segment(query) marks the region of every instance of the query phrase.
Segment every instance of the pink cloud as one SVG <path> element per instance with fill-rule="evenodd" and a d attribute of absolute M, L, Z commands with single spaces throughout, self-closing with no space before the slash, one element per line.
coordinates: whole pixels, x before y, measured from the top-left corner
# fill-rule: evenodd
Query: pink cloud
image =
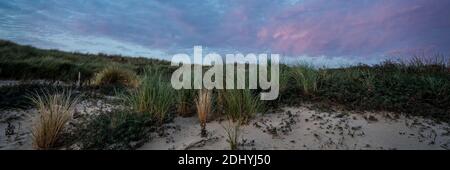
<path fill-rule="evenodd" d="M 410 5 L 405 5 L 405 2 L 395 1 L 377 1 L 374 3 L 361 5 L 348 10 L 347 5 L 352 6 L 352 4 L 333 1 L 318 0 L 313 2 L 309 1 L 306 3 L 297 5 L 282 11 L 272 17 L 264 26 L 260 28 L 257 34 L 259 43 L 267 46 L 281 52 L 293 54 L 327 55 L 374 54 L 382 54 L 387 51 L 397 48 L 406 48 L 411 45 L 429 45 L 429 40 L 421 42 L 421 38 L 416 39 L 410 36 L 427 36 L 430 27 L 435 24 L 432 17 L 438 13 L 429 12 L 429 10 L 439 10 L 439 4 L 430 3 L 428 0 L 417 0 L 409 1 Z M 321 2 L 325 3 L 334 4 L 329 6 L 320 6 Z"/>

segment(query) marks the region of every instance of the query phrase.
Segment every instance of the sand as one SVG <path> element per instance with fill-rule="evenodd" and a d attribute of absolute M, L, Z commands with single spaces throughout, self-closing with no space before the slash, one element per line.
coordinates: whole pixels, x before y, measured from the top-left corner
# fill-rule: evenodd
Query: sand
<path fill-rule="evenodd" d="M 450 149 L 450 127 L 448 123 L 439 123 L 432 120 L 419 117 L 408 117 L 397 114 L 382 112 L 370 112 L 360 113 L 336 111 L 328 112 L 313 110 L 306 105 L 299 107 L 288 107 L 279 112 L 268 114 L 257 114 L 247 125 L 243 125 L 239 149 L 252 150 L 272 149 L 281 150 L 314 150 L 318 149 L 335 150 L 386 149 L 393 149 L 446 150 Z M 228 123 L 227 121 L 215 120 L 207 123 L 208 137 L 200 138 L 200 128 L 198 120 L 195 116 L 186 118 L 179 117 L 174 118 L 173 122 L 169 123 L 150 135 L 150 140 L 138 149 L 143 150 L 170 150 L 174 149 L 181 150 L 189 149 L 196 150 L 202 149 L 213 150 L 229 149 L 225 134 L 224 128 Z M 33 117 L 37 115 L 35 109 L 27 110 L 0 110 L 0 150 L 21 150 L 32 149 L 31 143 L 31 124 Z M 104 114 L 120 107 L 111 103 L 106 99 L 91 99 L 83 101 L 77 105 L 76 113 L 72 121 L 76 121 L 80 114 Z"/>
<path fill-rule="evenodd" d="M 20 110 L 4 110 L 0 112 L 0 150 L 28 150 L 32 149 L 31 134 L 31 121 L 36 112 L 35 110 L 22 111 Z"/>
<path fill-rule="evenodd" d="M 392 116 L 395 114 L 389 113 L 351 113 L 337 112 L 331 113 L 315 111 L 306 107 L 292 107 L 290 108 L 285 108 L 283 112 L 263 115 L 258 115 L 247 125 L 243 126 L 240 143 L 240 149 L 253 150 L 253 149 L 260 150 L 315 150 L 319 149 L 332 150 L 359 150 L 364 149 L 389 150 L 393 149 L 406 150 L 412 149 L 423 150 L 446 150 L 450 149 L 450 131 L 448 123 L 438 123 L 434 121 L 418 117 Z M 151 140 L 139 149 L 161 150 L 208 149 L 229 149 L 223 126 L 227 125 L 228 121 L 212 121 L 207 124 L 208 138 L 200 138 L 200 128 L 196 117 L 185 118 L 177 117 L 173 123 L 166 124 L 164 133 L 154 133 Z"/>
<path fill-rule="evenodd" d="M 32 122 L 37 115 L 36 109 L 30 109 L 24 110 L 17 109 L 13 110 L 0 110 L 0 150 L 28 150 L 32 149 L 32 136 L 31 134 Z M 102 99 L 90 99 L 81 101 L 76 107 L 73 117 L 68 124 L 68 129 L 73 128 L 72 124 L 80 120 L 78 119 L 84 115 L 105 114 L 112 111 L 112 110 L 121 108 L 121 105 L 114 105 L 112 101 L 117 99 L 107 96 Z M 68 146 L 69 148 L 73 146 Z"/>

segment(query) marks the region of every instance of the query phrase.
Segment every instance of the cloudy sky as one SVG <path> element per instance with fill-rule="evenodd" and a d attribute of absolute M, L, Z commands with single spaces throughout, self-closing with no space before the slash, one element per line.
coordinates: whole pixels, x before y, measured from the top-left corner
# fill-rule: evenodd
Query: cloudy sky
<path fill-rule="evenodd" d="M 166 58 L 175 53 L 191 50 L 194 45 L 201 45 L 208 50 L 221 53 L 232 52 L 277 53 L 293 58 L 304 58 L 322 60 L 328 59 L 338 62 L 344 60 L 359 62 L 376 62 L 386 57 L 418 54 L 419 53 L 439 53 L 450 54 L 450 0 L 444 0 L 275 0 L 144 0 L 1 0 L 0 5 L 0 38 L 44 48 L 54 48 L 63 50 L 95 53 L 99 52 L 137 56 Z"/>

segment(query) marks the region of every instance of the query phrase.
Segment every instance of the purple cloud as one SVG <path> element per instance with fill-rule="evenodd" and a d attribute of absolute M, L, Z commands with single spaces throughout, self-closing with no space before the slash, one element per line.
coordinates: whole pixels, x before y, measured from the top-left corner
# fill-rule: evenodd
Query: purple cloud
<path fill-rule="evenodd" d="M 413 49 L 417 49 L 421 48 L 425 49 L 434 48 L 438 51 L 445 52 L 449 52 L 450 28 L 450 13 L 447 9 L 450 5 L 450 1 L 432 1 L 424 0 L 402 1 L 344 1 L 334 1 L 316 0 L 302 3 L 281 11 L 270 19 L 265 26 L 262 27 L 258 33 L 258 39 L 269 47 L 275 50 L 293 54 L 328 55 L 378 55 L 390 53 L 397 50 Z"/>
<path fill-rule="evenodd" d="M 64 41 L 76 41 L 81 37 L 98 38 L 105 44 L 126 44 L 127 50 L 133 45 L 153 50 L 175 52 L 179 50 L 191 48 L 195 45 L 202 45 L 211 49 L 250 52 L 264 52 L 269 51 L 292 56 L 347 56 L 352 57 L 357 56 L 370 57 L 388 55 L 400 55 L 426 51 L 450 54 L 450 0 L 346 0 L 288 0 L 284 1 L 258 0 L 239 1 L 235 0 L 189 1 L 142 1 L 138 0 L 124 1 L 97 0 L 87 1 L 64 1 L 58 0 L 36 1 L 13 0 L 0 2 L 0 37 L 38 46 L 66 49 L 66 46 L 54 46 Z M 103 48 L 115 52 L 121 47 L 116 45 Z M 83 51 L 85 43 L 69 43 L 79 45 L 76 49 Z M 106 43 L 107 39 L 115 43 Z M 124 49 L 123 54 L 129 54 Z"/>

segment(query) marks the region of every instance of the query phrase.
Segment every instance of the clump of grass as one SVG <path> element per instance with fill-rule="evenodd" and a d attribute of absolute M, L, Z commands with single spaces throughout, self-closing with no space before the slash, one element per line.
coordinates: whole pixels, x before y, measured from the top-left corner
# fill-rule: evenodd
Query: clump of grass
<path fill-rule="evenodd" d="M 253 117 L 261 108 L 261 104 L 258 98 L 252 95 L 251 91 L 248 89 L 243 89 L 241 90 L 225 90 L 221 91 L 222 95 L 223 105 L 224 112 L 227 118 L 228 122 L 227 126 L 223 126 L 226 132 L 227 140 L 232 150 L 238 149 L 238 143 L 240 135 L 241 127 L 242 123 L 248 122 L 249 118 Z"/>
<path fill-rule="evenodd" d="M 192 106 L 194 105 L 194 102 L 192 100 L 195 96 L 195 91 L 190 89 L 181 89 L 176 92 L 177 101 L 176 106 L 178 115 L 183 117 L 187 117 L 192 116 L 195 112 L 195 111 Z"/>
<path fill-rule="evenodd" d="M 168 82 L 164 81 L 160 74 L 147 71 L 141 81 L 142 81 L 141 85 L 136 89 L 134 89 L 122 96 L 126 104 L 132 108 L 136 112 L 149 115 L 160 123 L 164 121 L 166 114 L 170 111 L 171 107 L 174 103 L 175 94 L 173 89 Z"/>
<path fill-rule="evenodd" d="M 309 95 L 317 91 L 318 87 L 319 78 L 319 74 L 317 70 L 311 65 L 305 63 L 301 63 L 294 66 L 291 68 L 290 77 L 294 79 L 295 81 L 296 85 L 301 88 L 304 94 Z"/>
<path fill-rule="evenodd" d="M 245 122 L 250 118 L 254 116 L 254 114 L 261 110 L 261 104 L 260 99 L 253 95 L 249 89 L 236 89 L 234 90 L 224 90 L 222 94 L 222 99 L 224 104 L 223 107 L 225 113 L 227 117 L 228 117 L 233 121 L 237 121 L 241 120 Z"/>
<path fill-rule="evenodd" d="M 212 105 L 211 94 L 212 96 L 211 91 L 210 91 L 206 89 L 200 89 L 197 98 L 195 102 L 197 110 L 198 116 L 200 122 L 201 130 L 201 135 L 202 137 L 206 137 L 207 136 L 206 129 L 206 124 L 207 116 L 211 111 Z"/>
<path fill-rule="evenodd" d="M 111 66 L 105 68 L 99 72 L 95 74 L 94 78 L 92 83 L 97 86 L 104 86 L 119 85 L 127 87 L 131 87 L 136 88 L 139 84 L 139 82 L 136 73 L 131 70 L 119 67 L 120 66 Z"/>
<path fill-rule="evenodd" d="M 34 119 L 32 131 L 33 141 L 33 147 L 36 149 L 50 149 L 55 147 L 57 142 L 67 123 L 70 119 L 74 113 L 75 107 L 79 100 L 79 97 L 73 97 L 71 91 L 65 90 L 55 94 L 51 94 L 48 92 L 44 92 L 40 94 L 36 93 L 36 94 L 30 97 L 31 101 L 37 106 L 38 116 L 35 121 Z"/>

